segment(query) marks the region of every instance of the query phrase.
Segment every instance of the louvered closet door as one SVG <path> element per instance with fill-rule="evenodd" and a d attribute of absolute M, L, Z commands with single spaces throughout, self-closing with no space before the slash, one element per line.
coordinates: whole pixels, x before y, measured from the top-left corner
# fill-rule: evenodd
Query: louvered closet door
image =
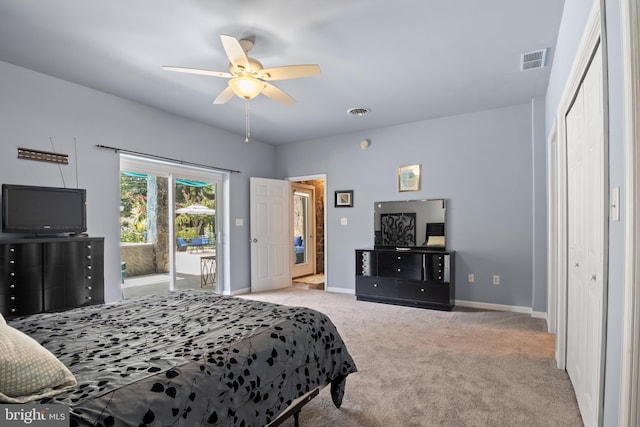
<path fill-rule="evenodd" d="M 567 371 L 572 381 L 585 426 L 596 426 L 601 415 L 600 403 L 604 339 L 603 305 L 604 301 L 604 262 L 605 210 L 604 152 L 602 87 L 602 66 L 600 49 L 597 49 L 574 103 L 566 117 L 567 141 L 568 201 L 568 234 L 569 246 L 567 328 Z"/>

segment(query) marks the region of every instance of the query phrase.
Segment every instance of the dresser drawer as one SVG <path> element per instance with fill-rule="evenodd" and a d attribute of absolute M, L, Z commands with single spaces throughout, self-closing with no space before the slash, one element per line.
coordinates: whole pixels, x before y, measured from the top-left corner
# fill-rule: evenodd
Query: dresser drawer
<path fill-rule="evenodd" d="M 419 280 L 423 279 L 423 254 L 395 252 L 378 253 L 378 276 Z"/>
<path fill-rule="evenodd" d="M 396 281 L 377 277 L 356 277 L 356 296 L 386 297 L 395 298 L 398 296 Z"/>
<path fill-rule="evenodd" d="M 42 303 L 41 294 L 20 286 L 19 285 L 12 288 L 3 290 L 0 294 L 0 312 L 4 316 L 8 317 L 34 314 L 42 311 Z"/>
<path fill-rule="evenodd" d="M 434 283 L 405 281 L 399 280 L 398 283 L 398 298 L 422 301 L 426 301 L 441 304 L 449 304 L 450 300 L 449 301 L 450 290 L 449 285 Z"/>

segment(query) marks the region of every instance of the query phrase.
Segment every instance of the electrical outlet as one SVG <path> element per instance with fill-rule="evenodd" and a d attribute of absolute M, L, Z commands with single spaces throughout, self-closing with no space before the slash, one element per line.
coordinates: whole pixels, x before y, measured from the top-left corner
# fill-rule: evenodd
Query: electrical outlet
<path fill-rule="evenodd" d="M 498 275 L 493 275 L 493 284 L 495 285 L 499 285 L 500 283 L 500 276 Z"/>
<path fill-rule="evenodd" d="M 475 275 L 473 273 L 469 273 L 468 276 L 468 283 L 474 283 L 475 281 Z"/>

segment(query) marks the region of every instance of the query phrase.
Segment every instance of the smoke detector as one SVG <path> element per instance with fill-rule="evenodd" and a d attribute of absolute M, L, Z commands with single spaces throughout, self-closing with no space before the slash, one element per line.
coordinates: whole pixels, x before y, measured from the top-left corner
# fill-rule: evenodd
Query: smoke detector
<path fill-rule="evenodd" d="M 521 56 L 520 71 L 526 71 L 534 69 L 543 68 L 546 62 L 546 56 L 549 48 L 545 48 L 540 50 L 530 52 L 522 54 Z"/>

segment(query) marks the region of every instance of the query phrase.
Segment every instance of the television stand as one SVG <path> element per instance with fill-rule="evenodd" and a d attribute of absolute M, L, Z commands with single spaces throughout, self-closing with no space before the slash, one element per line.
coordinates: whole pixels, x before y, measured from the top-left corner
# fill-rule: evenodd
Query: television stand
<path fill-rule="evenodd" d="M 49 237 L 35 236 L 28 238 L 22 238 L 0 240 L 0 312 L 4 317 L 22 316 L 42 312 L 59 311 L 81 306 L 104 303 L 104 239 L 85 237 Z"/>

